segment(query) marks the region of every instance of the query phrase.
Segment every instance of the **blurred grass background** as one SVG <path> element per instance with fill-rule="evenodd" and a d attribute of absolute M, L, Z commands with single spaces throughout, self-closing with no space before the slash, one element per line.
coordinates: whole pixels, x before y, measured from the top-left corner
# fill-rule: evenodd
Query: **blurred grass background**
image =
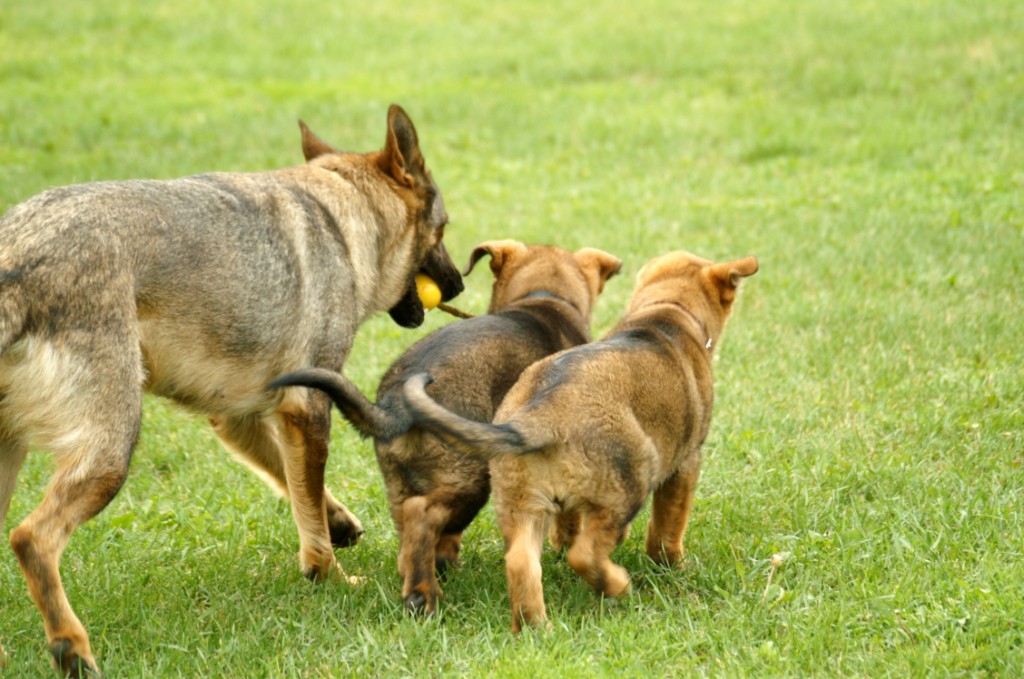
<path fill-rule="evenodd" d="M 339 148 L 368 152 L 383 145 L 386 105 L 398 101 L 410 112 L 451 215 L 448 248 L 461 264 L 478 241 L 497 237 L 607 249 L 626 260 L 622 278 L 610 282 L 593 318 L 597 336 L 619 318 L 641 263 L 669 249 L 685 248 L 716 260 L 756 254 L 762 271 L 747 282 L 719 355 L 716 412 L 690 531 L 686 571 L 656 569 L 642 554 L 643 513 L 616 558 L 634 574 L 634 592 L 622 602 L 602 602 L 551 552 L 543 563 L 553 631 L 510 637 L 500 537 L 488 507 L 471 529 L 438 618 L 418 623 L 402 614 L 394 537 L 371 447 L 336 418 L 328 484 L 367 525 L 365 542 L 337 554 L 348 572 L 367 576 L 364 587 L 310 586 L 297 571 L 295 529 L 287 507 L 223 452 L 202 419 L 150 398 L 130 479 L 111 507 L 76 533 L 62 563 L 66 586 L 107 676 L 602 676 L 706 674 L 732 676 L 1015 676 L 1024 673 L 1024 478 L 1024 382 L 1021 369 L 1024 251 L 1024 6 L 1013 1 L 687 2 L 340 2 L 12 2 L 0 6 L 0 210 L 55 184 L 133 177 L 172 177 L 213 170 L 261 170 L 300 162 L 298 117 Z M 0 557 L 0 633 L 11 676 L 49 676 L 41 623 L 10 551 Z M 435 312 L 418 332 L 401 330 L 382 315 L 363 326 L 345 372 L 371 395 L 382 372 L 414 339 L 450 320 Z M 4 532 L 9 532 L 39 500 L 51 463 L 38 454 L 24 468 Z M 482 313 L 490 287 L 485 268 L 472 273 L 458 306 Z"/>

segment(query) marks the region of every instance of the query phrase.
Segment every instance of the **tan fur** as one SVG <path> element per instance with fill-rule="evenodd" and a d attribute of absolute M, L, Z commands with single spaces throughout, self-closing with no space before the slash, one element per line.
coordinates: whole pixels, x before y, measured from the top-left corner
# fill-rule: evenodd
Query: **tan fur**
<path fill-rule="evenodd" d="M 438 404 L 423 389 L 428 380 L 416 375 L 405 383 L 405 400 L 418 426 L 461 443 L 466 453 L 489 460 L 495 507 L 506 544 L 506 562 L 514 630 L 547 620 L 540 575 L 540 552 L 546 527 L 551 526 L 553 544 L 568 547 L 567 559 L 571 567 L 599 594 L 617 598 L 629 590 L 629 575 L 609 558 L 650 494 L 655 495 L 645 543 L 648 555 L 658 563 L 675 564 L 683 557 L 682 543 L 700 467 L 700 448 L 710 425 L 713 395 L 711 357 L 733 305 L 739 280 L 758 271 L 754 257 L 718 264 L 678 251 L 656 258 L 641 269 L 626 315 L 603 340 L 564 351 L 532 364 L 508 392 L 490 423 L 466 420 Z"/>
<path fill-rule="evenodd" d="M 222 442 L 290 501 L 299 536 L 299 562 L 305 576 L 320 580 L 337 571 L 333 547 L 354 544 L 362 533 L 361 523 L 323 486 L 330 418 L 328 399 L 308 390 L 268 391 L 266 384 L 279 373 L 311 365 L 340 370 L 359 324 L 371 314 L 387 310 L 401 326 L 416 326 L 424 319 L 413 278 L 421 269 L 437 280 L 446 299 L 462 290 L 461 278 L 441 243 L 447 217 L 441 195 L 424 163 L 414 127 L 401 107 L 390 107 L 384 150 L 367 154 L 339 153 L 301 125 L 305 165 L 268 172 L 207 174 L 175 180 L 104 182 L 52 189 L 12 208 L 0 221 L 0 524 L 6 515 L 17 476 L 30 444 L 53 453 L 56 467 L 41 504 L 11 533 L 11 543 L 43 621 L 58 670 L 74 676 L 97 670 L 87 634 L 64 594 L 58 569 L 61 554 L 74 529 L 103 509 L 123 483 L 138 433 L 143 389 L 206 414 Z"/>

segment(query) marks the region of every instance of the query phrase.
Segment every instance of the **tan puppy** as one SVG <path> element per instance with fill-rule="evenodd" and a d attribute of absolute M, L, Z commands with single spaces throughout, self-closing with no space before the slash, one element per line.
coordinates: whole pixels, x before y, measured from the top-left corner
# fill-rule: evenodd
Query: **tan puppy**
<path fill-rule="evenodd" d="M 514 631 L 546 621 L 540 558 L 546 526 L 555 518 L 552 540 L 556 546 L 568 546 L 568 563 L 600 594 L 617 597 L 629 590 L 629 575 L 609 558 L 651 492 L 655 496 L 646 538 L 646 553 L 658 563 L 675 564 L 683 557 L 682 542 L 699 473 L 702 444 L 707 434 L 712 410 L 712 353 L 730 313 L 741 279 L 759 270 L 753 257 L 716 264 L 680 250 L 654 259 L 642 268 L 625 317 L 603 340 L 564 351 L 531 365 L 507 394 L 490 424 L 464 419 L 435 402 L 424 389 L 431 377 L 421 374 L 407 380 L 403 394 L 418 425 L 458 442 L 476 456 L 490 459 L 494 501 L 506 547 L 506 564 Z"/>
<path fill-rule="evenodd" d="M 402 399 L 403 384 L 412 375 L 428 372 L 435 378 L 430 392 L 442 404 L 465 417 L 489 420 L 507 391 L 531 363 L 563 349 L 590 341 L 589 319 L 594 304 L 607 279 L 619 271 L 621 260 L 593 247 L 572 253 L 556 247 L 524 244 L 513 240 L 483 242 L 474 249 L 464 275 L 468 275 L 478 260 L 487 255 L 495 278 L 488 314 L 444 326 L 413 345 L 388 369 L 378 388 L 377 403 L 371 403 L 341 373 L 316 368 L 293 372 L 274 381 L 270 387 L 303 386 L 324 390 L 362 435 L 373 438 L 400 544 L 398 568 L 404 580 L 402 596 L 408 610 L 427 614 L 435 612 L 440 591 L 435 573 L 456 562 L 463 532 L 489 497 L 489 474 L 487 461 L 453 451 L 445 442 L 415 426 Z"/>

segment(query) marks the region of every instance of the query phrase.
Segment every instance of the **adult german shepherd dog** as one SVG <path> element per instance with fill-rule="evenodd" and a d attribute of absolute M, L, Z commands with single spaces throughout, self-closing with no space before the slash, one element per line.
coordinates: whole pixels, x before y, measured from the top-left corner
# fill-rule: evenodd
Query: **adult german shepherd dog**
<path fill-rule="evenodd" d="M 363 530 L 358 520 L 324 488 L 331 401 L 319 391 L 266 389 L 277 375 L 310 366 L 341 370 L 360 322 L 384 309 L 403 327 L 418 327 L 425 315 L 413 281 L 419 271 L 438 281 L 445 301 L 462 292 L 462 279 L 441 242 L 447 217 L 441 194 L 425 164 L 412 121 L 394 104 L 388 111 L 386 142 L 382 151 L 361 154 L 335 151 L 300 123 L 305 164 L 269 172 L 204 174 L 170 181 L 133 180 L 95 183 L 51 189 L 12 208 L 0 221 L 0 524 L 30 443 L 55 454 L 55 470 L 42 502 L 11 534 L 10 540 L 40 613 L 58 670 L 71 675 L 97 671 L 87 632 L 67 601 L 57 567 L 71 532 L 108 505 L 124 481 L 139 431 L 143 390 L 165 396 L 207 416 L 220 439 L 290 501 L 299 534 L 301 571 L 317 581 L 337 570 L 333 547 L 355 544 Z"/>

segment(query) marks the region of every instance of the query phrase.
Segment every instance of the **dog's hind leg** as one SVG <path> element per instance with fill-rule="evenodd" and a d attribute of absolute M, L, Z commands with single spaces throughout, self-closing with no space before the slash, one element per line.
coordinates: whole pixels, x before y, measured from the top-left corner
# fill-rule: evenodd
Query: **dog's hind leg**
<path fill-rule="evenodd" d="M 563 510 L 556 515 L 550 529 L 548 538 L 552 546 L 555 550 L 561 550 L 567 548 L 573 544 L 580 530 L 582 518 L 579 512 L 574 510 Z"/>
<path fill-rule="evenodd" d="M 429 496 L 412 496 L 402 503 L 402 530 L 400 538 L 399 570 L 404 580 L 402 595 L 405 606 L 410 612 L 429 615 L 436 611 L 437 601 L 441 593 L 436 574 L 437 560 L 437 546 L 443 530 L 450 520 L 452 512 L 445 503 Z"/>
<path fill-rule="evenodd" d="M 214 431 L 224 446 L 246 464 L 268 485 L 283 497 L 288 498 L 288 492 L 277 434 L 273 421 L 260 414 L 253 414 L 240 417 L 209 416 L 209 421 Z"/>
<path fill-rule="evenodd" d="M 443 534 L 438 538 L 435 549 L 435 569 L 439 576 L 444 574 L 457 563 L 461 548 L 462 532 L 450 533 Z"/>
<path fill-rule="evenodd" d="M 598 593 L 606 596 L 617 597 L 624 595 L 629 590 L 630 580 L 627 571 L 610 560 L 611 553 L 621 541 L 625 532 L 628 528 L 627 517 L 618 512 L 605 508 L 599 508 L 587 514 L 581 531 L 570 548 L 567 557 L 570 566 Z"/>
<path fill-rule="evenodd" d="M 699 475 L 699 463 L 678 471 L 668 479 L 654 492 L 651 517 L 648 524 L 645 542 L 645 551 L 651 559 L 660 564 L 673 565 L 680 562 L 684 554 L 683 540 L 693 502 L 695 490 Z"/>
<path fill-rule="evenodd" d="M 257 473 L 268 485 L 285 498 L 290 498 L 286 476 L 280 439 L 274 420 L 257 414 L 242 417 L 230 418 L 215 416 L 208 418 L 214 431 L 225 446 Z M 347 547 L 357 543 L 363 533 L 363 527 L 357 518 L 341 503 L 332 496 L 328 489 L 324 487 L 324 493 L 330 538 L 334 547 Z"/>
<path fill-rule="evenodd" d="M 543 593 L 541 559 L 545 529 L 548 517 L 541 513 L 530 513 L 516 509 L 499 513 L 499 521 L 506 545 L 506 571 L 509 595 L 513 615 L 512 632 L 520 632 L 523 626 L 538 626 L 547 620 Z"/>
<path fill-rule="evenodd" d="M 130 341 L 97 349 L 90 341 L 76 347 L 68 340 L 61 343 L 36 343 L 33 354 L 22 364 L 5 406 L 18 413 L 27 431 L 33 431 L 43 445 L 54 453 L 55 469 L 41 503 L 10 535 L 10 543 L 20 564 L 31 595 L 43 617 L 45 629 L 55 663 L 62 673 L 74 676 L 97 671 L 87 632 L 71 607 L 62 584 L 59 569 L 60 558 L 74 530 L 102 510 L 117 493 L 127 475 L 130 457 L 138 435 L 141 409 L 141 362 L 138 356 L 138 345 Z"/>

